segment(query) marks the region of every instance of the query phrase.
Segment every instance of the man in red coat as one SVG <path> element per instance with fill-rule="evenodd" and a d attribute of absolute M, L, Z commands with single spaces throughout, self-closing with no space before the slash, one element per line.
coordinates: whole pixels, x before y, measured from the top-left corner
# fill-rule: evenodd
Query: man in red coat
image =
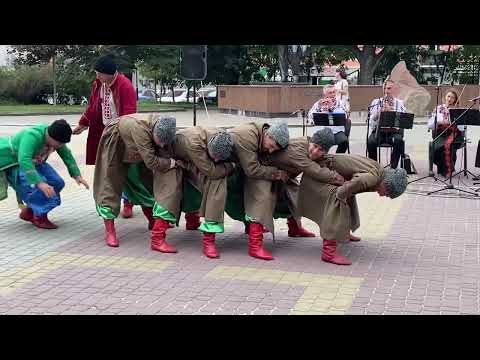
<path fill-rule="evenodd" d="M 88 105 L 79 122 L 78 126 L 73 130 L 73 134 L 78 135 L 88 128 L 86 160 L 86 165 L 94 165 L 101 136 L 105 127 L 110 121 L 119 117 L 137 112 L 137 98 L 135 90 L 130 80 L 124 75 L 117 71 L 117 66 L 109 56 L 103 56 L 98 59 L 95 65 L 96 78 L 93 83 Z M 122 215 L 125 217 L 131 217 L 133 205 L 124 197 L 124 211 Z"/>

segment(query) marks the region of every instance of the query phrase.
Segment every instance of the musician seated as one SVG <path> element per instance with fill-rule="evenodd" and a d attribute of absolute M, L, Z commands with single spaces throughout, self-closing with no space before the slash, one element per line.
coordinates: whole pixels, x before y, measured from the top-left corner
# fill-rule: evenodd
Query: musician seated
<path fill-rule="evenodd" d="M 377 161 L 377 150 L 378 144 L 384 144 L 386 143 L 392 145 L 392 149 L 390 163 L 391 168 L 397 168 L 399 162 L 400 156 L 404 155 L 405 149 L 405 145 L 403 137 L 403 132 L 401 129 L 391 128 L 383 128 L 379 129 L 377 139 L 377 128 L 379 121 L 381 112 L 385 111 L 406 112 L 406 108 L 403 101 L 393 96 L 394 82 L 388 79 L 384 82 L 383 87 L 384 97 L 373 100 L 370 106 L 370 112 L 369 127 L 370 133 L 367 144 L 368 154 L 369 158 Z"/>
<path fill-rule="evenodd" d="M 342 103 L 336 99 L 336 90 L 334 85 L 328 85 L 323 88 L 324 99 L 323 97 L 314 104 L 308 113 L 308 122 L 310 125 L 314 125 L 313 116 L 314 113 L 347 114 L 347 112 Z M 336 153 L 344 153 L 348 150 L 349 141 L 345 131 L 345 126 L 328 126 L 334 134 L 335 140 L 335 145 L 339 145 L 337 147 Z M 315 126 L 312 131 L 315 132 L 324 128 L 324 126 Z"/>
<path fill-rule="evenodd" d="M 434 151 L 433 162 L 437 167 L 438 174 L 448 178 L 452 173 L 454 171 L 456 159 L 456 151 L 460 148 L 464 141 L 464 125 L 454 125 L 447 130 L 434 144 Z M 451 124 L 449 114 L 449 109 L 456 106 L 458 102 L 458 94 L 453 90 L 449 90 L 446 94 L 444 104 L 438 106 L 436 110 L 437 122 L 436 131 L 433 131 L 433 138 L 441 134 Z M 428 129 L 435 130 L 435 113 L 433 113 L 428 122 Z"/>

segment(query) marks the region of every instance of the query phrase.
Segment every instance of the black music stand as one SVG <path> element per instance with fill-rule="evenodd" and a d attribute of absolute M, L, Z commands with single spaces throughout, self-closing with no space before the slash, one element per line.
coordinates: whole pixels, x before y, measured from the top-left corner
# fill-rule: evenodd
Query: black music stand
<path fill-rule="evenodd" d="M 456 121 L 456 125 L 462 125 L 469 126 L 467 125 L 476 126 L 480 126 L 480 111 L 475 109 L 470 109 L 474 104 L 470 108 L 466 109 L 449 109 L 450 113 L 450 118 Z M 478 180 L 478 176 L 469 171 L 467 167 L 467 140 L 465 137 L 465 145 L 463 155 L 464 165 L 464 169 L 458 172 L 451 177 L 455 177 L 463 172 L 464 176 L 468 177 L 469 173 L 473 178 L 473 180 Z M 462 116 L 463 111 L 466 113 Z"/>
<path fill-rule="evenodd" d="M 414 114 L 410 113 L 399 112 L 391 111 L 381 111 L 379 119 L 379 123 L 376 129 L 377 147 L 379 149 L 381 144 L 380 139 L 380 133 L 381 129 L 394 129 L 403 131 L 403 129 L 412 129 L 413 127 Z M 378 156 L 378 161 L 381 165 L 381 160 L 380 156 L 382 151 L 379 151 Z"/>
<path fill-rule="evenodd" d="M 332 126 L 346 126 L 346 114 L 340 113 L 313 113 L 313 117 L 314 125 L 317 126 L 323 126 L 327 127 Z"/>
<path fill-rule="evenodd" d="M 478 121 L 478 125 L 480 125 L 480 120 L 477 119 L 479 113 L 478 110 L 474 110 L 470 109 L 475 105 L 474 101 L 469 108 L 465 109 L 450 109 L 450 119 L 454 119 L 452 120 L 450 125 L 437 135 L 433 141 L 433 143 L 439 139 L 442 135 L 454 126 L 459 125 L 474 125 Z M 472 192 L 465 190 L 457 188 L 452 184 L 452 178 L 463 172 L 461 170 L 455 174 L 450 174 L 449 181 L 445 186 L 445 187 L 434 191 L 428 192 L 427 195 L 440 192 L 446 190 L 455 190 L 463 192 L 471 195 L 480 196 L 476 192 Z M 468 116 L 465 114 L 469 114 Z"/>

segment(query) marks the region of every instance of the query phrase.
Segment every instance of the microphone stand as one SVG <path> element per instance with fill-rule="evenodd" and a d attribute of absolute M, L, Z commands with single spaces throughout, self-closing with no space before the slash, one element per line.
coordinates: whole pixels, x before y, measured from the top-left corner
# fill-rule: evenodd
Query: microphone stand
<path fill-rule="evenodd" d="M 366 155 L 365 155 L 368 159 L 368 141 L 370 124 L 370 120 L 371 112 L 370 113 L 371 108 L 382 105 L 381 104 L 381 101 L 380 101 L 374 105 L 369 105 L 367 108 L 368 113 L 367 116 L 367 121 L 366 140 Z"/>
<path fill-rule="evenodd" d="M 305 136 L 306 134 L 306 126 L 305 121 L 306 113 L 305 109 L 300 109 L 302 117 L 302 136 Z"/>
<path fill-rule="evenodd" d="M 298 117 L 298 113 L 301 113 L 302 119 L 302 136 L 305 136 L 306 134 L 306 124 L 305 120 L 306 116 L 306 112 L 305 109 L 301 108 L 303 109 L 299 109 L 293 112 L 291 115 L 297 115 L 297 119 Z"/>
<path fill-rule="evenodd" d="M 428 195 L 446 190 L 450 190 L 455 189 L 462 192 L 477 196 L 478 198 L 479 194 L 478 193 L 465 190 L 457 188 L 452 184 L 453 173 L 451 173 L 449 177 L 449 182 L 444 188 L 429 192 L 426 194 Z M 472 105 L 468 108 L 457 118 L 447 127 L 437 136 L 434 138 L 433 142 L 434 142 L 440 138 L 441 136 L 455 125 L 456 125 L 457 121 L 465 115 L 475 104 L 475 102 L 472 102 Z M 459 174 L 457 172 L 457 174 L 455 176 Z"/>

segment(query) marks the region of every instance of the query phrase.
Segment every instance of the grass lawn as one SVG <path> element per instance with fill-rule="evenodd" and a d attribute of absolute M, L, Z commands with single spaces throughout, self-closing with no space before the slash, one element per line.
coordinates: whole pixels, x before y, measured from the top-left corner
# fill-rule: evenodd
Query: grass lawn
<path fill-rule="evenodd" d="M 55 106 L 47 104 L 41 104 L 37 105 L 0 105 L 0 115 L 31 114 L 58 114 L 81 113 L 85 111 L 86 106 L 76 105 L 57 105 Z M 166 112 L 171 111 L 180 111 L 193 109 L 193 104 L 189 103 L 163 103 L 141 102 L 138 105 L 138 111 Z M 203 104 L 198 104 L 196 109 L 200 110 L 203 109 Z M 209 104 L 208 109 L 213 108 Z"/>

